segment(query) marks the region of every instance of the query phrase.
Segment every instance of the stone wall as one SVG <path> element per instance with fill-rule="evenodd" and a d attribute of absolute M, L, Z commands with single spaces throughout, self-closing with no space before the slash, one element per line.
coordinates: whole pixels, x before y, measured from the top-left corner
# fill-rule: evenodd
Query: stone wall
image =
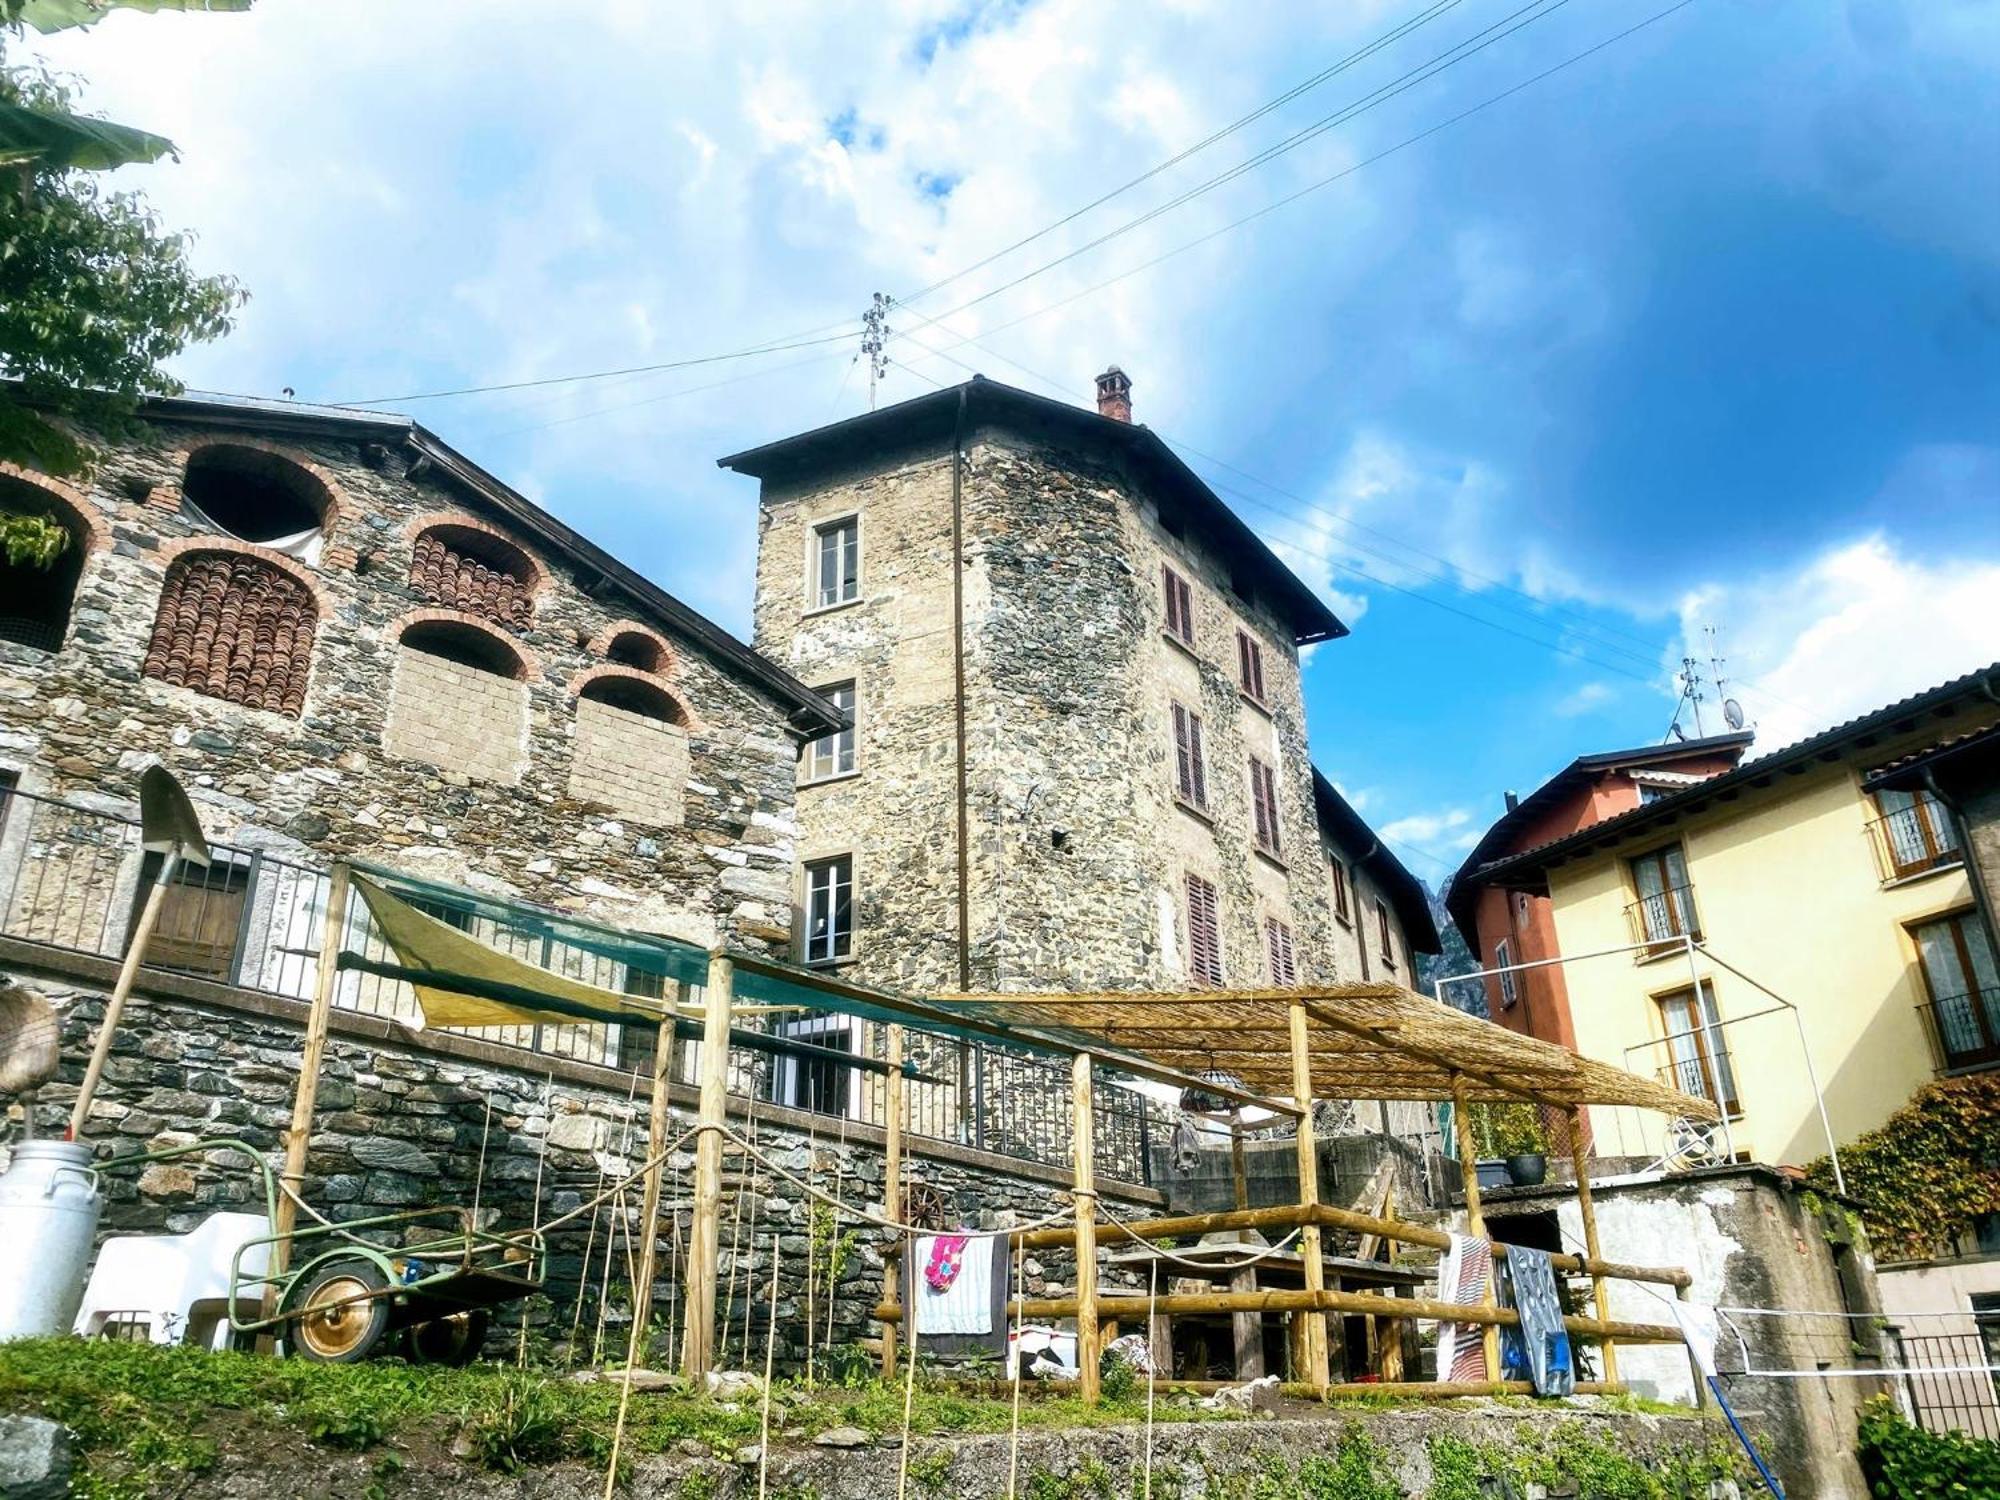
<path fill-rule="evenodd" d="M 387 1019 L 336 1010 L 321 1079 L 304 1197 L 334 1221 L 435 1205 L 478 1205 L 481 1224 L 515 1229 L 565 1215 L 647 1159 L 648 1080 L 637 1073 L 541 1056 L 463 1036 L 428 1033 L 423 1044 Z M 85 1132 L 106 1158 L 228 1136 L 278 1160 L 298 1076 L 304 1005 L 150 971 L 124 1018 Z M 730 1145 L 725 1167 L 722 1272 L 738 1350 L 748 1286 L 756 1289 L 754 1356 L 760 1358 L 774 1239 L 780 1260 L 779 1360 L 803 1360 L 808 1242 L 815 1260 L 814 1342 L 850 1343 L 879 1331 L 870 1314 L 882 1291 L 882 1231 L 844 1218 L 838 1236 L 852 1236 L 830 1300 L 825 1257 L 836 1237 L 799 1186 Z M 847 1204 L 883 1213 L 882 1132 L 873 1126 L 780 1108 L 759 1097 L 766 1062 L 747 1062 L 744 1094 L 731 1099 L 732 1122 L 773 1165 Z M 528 1305 L 534 1337 L 595 1343 L 607 1241 L 619 1234 L 604 1305 L 609 1340 L 624 1338 L 630 1303 L 626 1236 L 636 1233 L 636 1189 L 621 1214 L 578 1217 L 550 1236 L 549 1294 Z M 906 1180 L 936 1189 L 951 1222 L 990 1228 L 1046 1215 L 1067 1205 L 1066 1172 L 906 1136 Z M 237 1154 L 207 1150 L 169 1162 L 108 1172 L 103 1232 L 184 1232 L 217 1207 L 262 1206 L 257 1181 Z M 61 1131 L 101 1016 L 111 965 L 82 959 L 28 969 L 18 946 L 0 956 L 0 974 L 39 990 L 60 1011 L 63 1074 L 39 1093 L 38 1132 Z M 692 1208 L 692 1137 L 669 1159 L 656 1300 L 659 1358 L 671 1359 L 664 1339 L 678 1324 L 678 1267 Z M 1031 1257 L 1025 1268 L 1030 1296 L 1069 1289 L 1074 1260 L 1058 1251 Z M 1163 1204 L 1156 1192 L 1099 1181 L 1114 1210 L 1129 1216 Z M 697 1090 L 673 1088 L 674 1135 L 692 1128 Z"/>
<path fill-rule="evenodd" d="M 154 419 L 107 446 L 99 470 L 76 487 L 13 472 L 9 490 L 77 518 L 87 546 L 66 640 L 52 653 L 0 642 L 0 771 L 18 772 L 22 789 L 130 811 L 140 767 L 156 755 L 190 788 L 212 841 L 254 844 L 296 858 L 373 857 L 417 873 L 692 939 L 786 944 L 791 923 L 792 791 L 796 750 L 772 692 L 666 617 L 636 622 L 663 640 L 659 684 L 689 711 L 683 796 L 610 815 L 599 801 L 572 793 L 578 681 L 606 667 L 606 641 L 643 606 L 547 549 L 467 485 L 401 450 L 386 451 L 373 429 L 352 437 L 326 432 L 268 441 L 187 421 Z M 254 556 L 308 585 L 317 614 L 309 683 L 297 715 L 251 708 L 149 676 L 143 670 L 167 566 L 190 549 Z M 429 621 L 485 631 L 524 663 L 507 734 L 490 746 L 446 730 L 426 755 L 415 718 L 398 728 L 399 754 L 385 743 L 402 630 Z M 321 497 L 327 520 L 318 558 L 304 562 L 224 536 L 180 506 L 189 457 L 216 446 L 253 449 Z M 442 522 L 524 555 L 533 613 L 516 625 L 443 607 L 412 559 L 417 537 Z"/>
<path fill-rule="evenodd" d="M 569 791 L 579 801 L 603 805 L 616 814 L 644 822 L 676 823 L 682 820 L 688 774 L 688 741 L 686 732 L 669 723 L 598 700 L 583 698 L 576 705 L 575 739 Z"/>
<path fill-rule="evenodd" d="M 390 706 L 382 740 L 387 754 L 454 771 L 474 780 L 509 787 L 519 784 L 527 759 L 529 693 L 525 683 L 400 645 L 395 648 Z M 579 727 L 586 709 L 600 705 L 578 704 Z"/>

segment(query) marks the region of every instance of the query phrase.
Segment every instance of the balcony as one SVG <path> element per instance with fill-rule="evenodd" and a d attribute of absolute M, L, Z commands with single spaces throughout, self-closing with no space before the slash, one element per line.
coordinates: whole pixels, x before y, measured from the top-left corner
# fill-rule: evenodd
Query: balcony
<path fill-rule="evenodd" d="M 1643 945 L 1637 960 L 1643 961 L 1683 948 L 1689 939 L 1700 941 L 1702 934 L 1691 885 L 1680 885 L 1641 897 L 1624 908 L 1632 943 Z"/>
<path fill-rule="evenodd" d="M 1882 881 L 1886 884 L 1962 863 L 1963 855 L 1953 823 L 1942 807 L 1927 797 L 1921 797 L 1909 805 L 1886 813 L 1867 825 Z"/>
<path fill-rule="evenodd" d="M 1917 1006 L 1932 1044 L 1935 1065 L 1942 1074 L 1972 1071 L 2000 1066 L 2000 987 L 1987 987 L 1947 996 Z"/>

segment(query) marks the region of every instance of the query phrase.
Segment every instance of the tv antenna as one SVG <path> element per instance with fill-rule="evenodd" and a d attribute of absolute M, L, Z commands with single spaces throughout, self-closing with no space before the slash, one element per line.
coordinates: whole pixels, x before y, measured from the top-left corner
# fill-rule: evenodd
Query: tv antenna
<path fill-rule="evenodd" d="M 1700 706 L 1704 698 L 1697 661 L 1692 655 L 1682 657 L 1681 671 L 1676 675 L 1682 687 L 1681 697 L 1668 731 L 1668 738 L 1684 741 L 1687 737 L 1680 725 L 1681 713 L 1692 707 L 1696 738 L 1704 736 Z"/>
<path fill-rule="evenodd" d="M 1728 729 L 1733 732 L 1742 731 L 1747 721 L 1741 702 L 1726 692 L 1726 681 L 1722 669 L 1727 659 L 1719 653 L 1719 634 L 1715 626 L 1709 624 L 1703 628 L 1708 639 L 1710 678 L 1717 698 L 1721 701 L 1723 718 Z"/>
<path fill-rule="evenodd" d="M 885 348 L 889 332 L 886 321 L 892 298 L 878 291 L 873 296 L 871 304 L 864 313 L 861 353 L 869 362 L 869 408 L 871 412 L 876 408 L 878 384 L 886 372 Z"/>

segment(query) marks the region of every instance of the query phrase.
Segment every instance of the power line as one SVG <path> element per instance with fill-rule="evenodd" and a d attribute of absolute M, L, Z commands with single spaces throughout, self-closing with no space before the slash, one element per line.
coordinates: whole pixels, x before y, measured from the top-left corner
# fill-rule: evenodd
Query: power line
<path fill-rule="evenodd" d="M 1307 79 L 1144 172 L 1111 189 L 1050 224 L 898 300 L 906 305 L 926 297 L 1042 238 L 1180 164 L 1317 87 L 1411 33 L 1459 4 L 1462 0 L 1438 0 L 1435 4 Z"/>
<path fill-rule="evenodd" d="M 546 422 L 508 428 L 490 435 L 493 440 L 546 430 L 608 414 L 612 414 L 767 377 L 785 371 L 825 362 L 839 356 L 838 350 L 759 369 L 734 376 L 631 401 L 599 407 Z"/>
<path fill-rule="evenodd" d="M 1528 4 L 1381 87 L 1219 174 L 1214 175 L 1142 214 L 1018 276 L 961 303 L 938 316 L 949 317 L 976 307 L 1126 234 L 1242 176 L 1452 68 L 1568 4 L 1570 0 L 1529 0 Z"/>

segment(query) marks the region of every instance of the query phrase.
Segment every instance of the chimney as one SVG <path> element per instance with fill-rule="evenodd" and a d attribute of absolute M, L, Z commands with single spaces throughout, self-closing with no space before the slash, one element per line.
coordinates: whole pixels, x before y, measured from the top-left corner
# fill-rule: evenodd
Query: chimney
<path fill-rule="evenodd" d="M 1519 797 L 1515 791 L 1510 789 L 1504 793 L 1504 799 L 1506 810 L 1511 813 L 1519 807 Z"/>
<path fill-rule="evenodd" d="M 1112 365 L 1095 379 L 1099 415 L 1110 419 L 1130 423 L 1132 419 L 1131 380 L 1118 366 Z"/>

